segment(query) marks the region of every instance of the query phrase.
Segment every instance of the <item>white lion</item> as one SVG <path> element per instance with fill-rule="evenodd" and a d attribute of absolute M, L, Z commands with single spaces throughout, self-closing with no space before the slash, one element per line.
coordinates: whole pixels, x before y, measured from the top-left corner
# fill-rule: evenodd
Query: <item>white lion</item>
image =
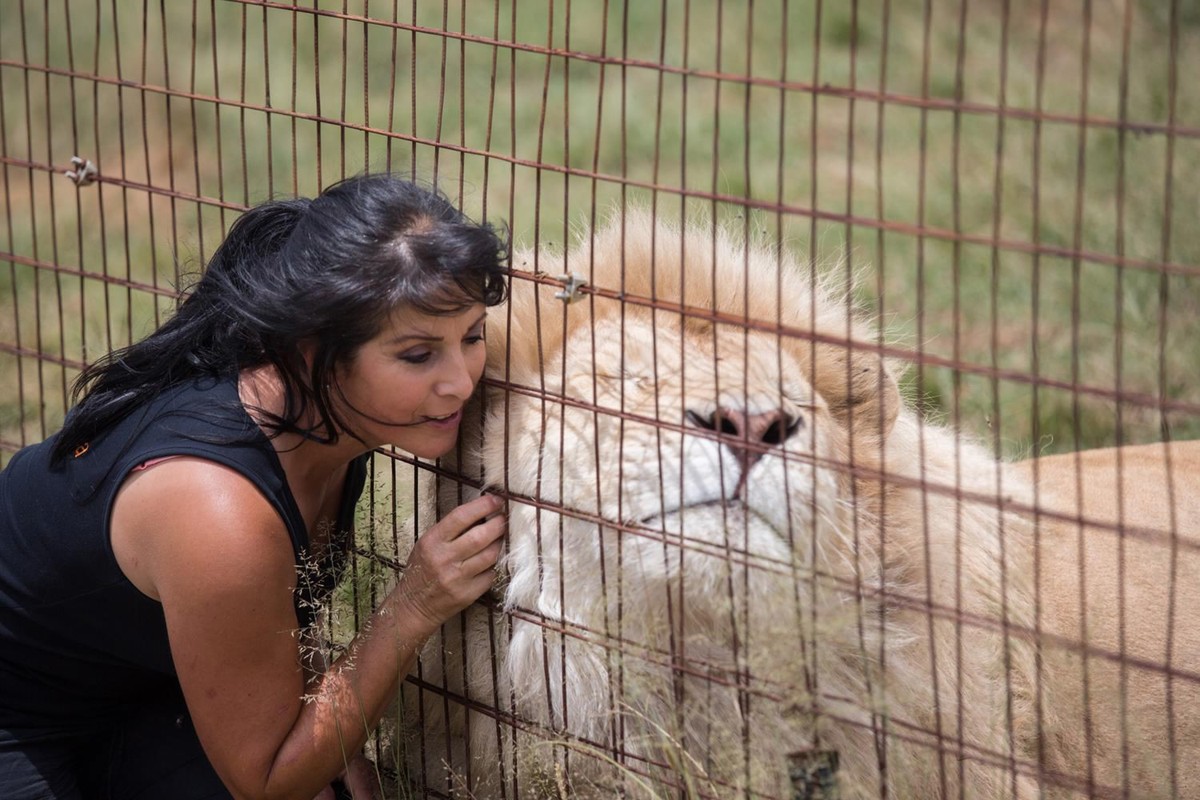
<path fill-rule="evenodd" d="M 1010 797 L 1062 796 L 1121 781 L 1099 736 L 1082 748 L 1081 726 L 1113 726 L 1113 703 L 1093 697 L 1089 715 L 1078 692 L 1081 631 L 1069 614 L 1049 621 L 1035 603 L 1080 587 L 1045 576 L 1066 569 L 1075 528 L 1046 533 L 1057 563 L 1035 560 L 1031 483 L 949 430 L 926 422 L 904 404 L 876 337 L 843 296 L 784 254 L 709 225 L 674 226 L 631 211 L 585 237 L 569 257 L 547 252 L 517 255 L 513 265 L 543 277 L 573 272 L 589 282 L 581 300 L 566 304 L 555 281 L 514 278 L 510 305 L 489 317 L 487 387 L 458 455 L 441 466 L 509 494 L 509 538 L 500 608 L 474 607 L 427 648 L 405 694 L 397 741 L 413 783 L 460 796 L 491 797 L 819 797 L 834 782 L 843 797 Z M 1172 753 L 1180 797 L 1195 785 L 1194 721 L 1179 717 Z M 1125 735 L 1134 765 L 1162 763 L 1162 738 Z M 1200 663 L 1195 635 L 1179 635 L 1174 663 L 1186 672 Z M 1197 708 L 1196 682 L 1185 675 L 1171 685 L 1182 708 Z M 439 503 L 456 504 L 474 491 L 442 476 Z M 1178 596 L 1178 614 L 1198 611 L 1194 581 Z M 1046 665 L 1060 665 L 1075 683 L 1061 690 Z"/>

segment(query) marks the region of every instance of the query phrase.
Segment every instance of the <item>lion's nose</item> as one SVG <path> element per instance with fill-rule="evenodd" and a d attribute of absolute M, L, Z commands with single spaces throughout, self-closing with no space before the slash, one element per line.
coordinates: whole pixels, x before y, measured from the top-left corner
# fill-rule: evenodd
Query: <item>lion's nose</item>
<path fill-rule="evenodd" d="M 719 408 L 712 416 L 706 419 L 693 412 L 688 412 L 688 417 L 701 427 L 721 433 L 725 438 L 724 444 L 732 451 L 746 470 L 762 457 L 767 449 L 781 444 L 796 433 L 803 424 L 803 417 L 792 416 L 780 409 L 762 413 L 747 413 L 738 409 Z"/>

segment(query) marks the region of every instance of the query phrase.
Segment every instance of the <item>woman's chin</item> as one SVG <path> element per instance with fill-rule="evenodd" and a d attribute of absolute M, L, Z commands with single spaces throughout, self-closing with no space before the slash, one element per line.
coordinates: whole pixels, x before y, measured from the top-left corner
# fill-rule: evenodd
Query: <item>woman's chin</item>
<path fill-rule="evenodd" d="M 454 437 L 444 442 L 436 442 L 438 441 L 414 443 L 397 443 L 396 446 L 416 457 L 427 460 L 435 460 L 451 452 L 456 444 L 458 438 Z"/>

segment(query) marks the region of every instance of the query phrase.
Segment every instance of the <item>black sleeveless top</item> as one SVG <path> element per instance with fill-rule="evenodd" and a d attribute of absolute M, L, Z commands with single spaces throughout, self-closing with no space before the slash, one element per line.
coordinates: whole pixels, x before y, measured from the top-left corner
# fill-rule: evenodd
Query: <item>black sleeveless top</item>
<path fill-rule="evenodd" d="M 50 741 L 94 733 L 108 726 L 115 715 L 161 691 L 178 691 L 161 604 L 140 593 L 121 572 L 111 548 L 108 523 L 115 494 L 131 470 L 147 460 L 173 455 L 196 456 L 226 465 L 248 478 L 276 508 L 290 535 L 298 572 L 295 600 L 298 629 L 311 625 L 314 607 L 333 586 L 350 543 L 355 505 L 364 485 L 366 455 L 351 463 L 326 563 L 305 566 L 308 534 L 273 447 L 241 405 L 234 379 L 200 379 L 172 389 L 129 415 L 55 467 L 48 462 L 55 437 L 19 451 L 0 475 L 0 751 L 6 743 Z"/>

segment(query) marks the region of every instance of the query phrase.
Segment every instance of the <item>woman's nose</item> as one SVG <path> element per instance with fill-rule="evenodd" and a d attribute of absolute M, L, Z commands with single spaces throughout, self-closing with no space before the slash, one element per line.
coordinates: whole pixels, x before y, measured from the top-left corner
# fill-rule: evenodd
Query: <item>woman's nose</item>
<path fill-rule="evenodd" d="M 475 380 L 467 362 L 461 355 L 447 360 L 446 368 L 439 381 L 438 390 L 440 394 L 459 398 L 465 401 L 475 389 Z"/>

